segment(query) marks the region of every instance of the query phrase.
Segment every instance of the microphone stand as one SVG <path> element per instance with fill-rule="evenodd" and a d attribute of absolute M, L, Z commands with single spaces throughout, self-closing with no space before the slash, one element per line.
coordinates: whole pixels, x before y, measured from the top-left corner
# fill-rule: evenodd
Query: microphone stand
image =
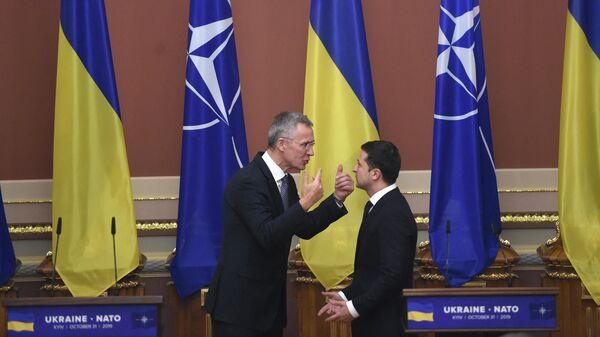
<path fill-rule="evenodd" d="M 56 240 L 55 251 L 53 255 L 53 267 L 52 271 L 51 288 L 51 297 L 54 297 L 54 292 L 56 285 L 56 265 L 58 257 L 58 255 L 59 241 L 62 230 L 62 218 L 58 217 L 56 229 Z"/>
<path fill-rule="evenodd" d="M 113 248 L 114 268 L 115 290 L 116 296 L 119 293 L 117 285 L 118 281 L 117 272 L 117 267 L 116 246 L 115 238 L 116 232 L 116 222 L 115 217 L 112 217 L 111 224 L 111 232 L 113 244 Z"/>
<path fill-rule="evenodd" d="M 449 261 L 450 243 L 450 239 L 451 229 L 450 220 L 447 220 L 446 225 L 446 249 L 445 270 L 446 284 L 448 280 Z"/>

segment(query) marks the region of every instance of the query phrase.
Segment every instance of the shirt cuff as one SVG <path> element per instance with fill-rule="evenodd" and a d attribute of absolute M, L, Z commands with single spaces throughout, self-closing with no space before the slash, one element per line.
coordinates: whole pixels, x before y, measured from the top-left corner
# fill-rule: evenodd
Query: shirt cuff
<path fill-rule="evenodd" d="M 345 295 L 342 291 L 339 291 L 338 294 L 346 303 L 346 305 L 350 313 L 353 317 L 353 318 L 357 318 L 360 316 L 353 304 L 352 301 L 348 301 L 347 297 Z"/>
<path fill-rule="evenodd" d="M 347 300 L 346 305 L 350 313 L 353 317 L 354 318 L 358 318 L 360 316 L 356 309 L 355 308 L 352 302 L 353 301 L 348 301 Z"/>
<path fill-rule="evenodd" d="M 335 202 L 339 209 L 344 208 L 344 203 L 336 198 L 335 195 L 332 195 L 333 198 Z"/>

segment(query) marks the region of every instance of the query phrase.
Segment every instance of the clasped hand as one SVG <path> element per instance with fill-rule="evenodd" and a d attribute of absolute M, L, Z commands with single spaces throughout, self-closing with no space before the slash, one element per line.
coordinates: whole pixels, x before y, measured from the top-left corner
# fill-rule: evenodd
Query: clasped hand
<path fill-rule="evenodd" d="M 318 316 L 325 314 L 329 315 L 325 319 L 325 321 L 342 322 L 349 322 L 354 319 L 349 311 L 346 303 L 337 292 L 323 292 L 322 293 L 326 298 L 327 302 L 318 312 Z"/>

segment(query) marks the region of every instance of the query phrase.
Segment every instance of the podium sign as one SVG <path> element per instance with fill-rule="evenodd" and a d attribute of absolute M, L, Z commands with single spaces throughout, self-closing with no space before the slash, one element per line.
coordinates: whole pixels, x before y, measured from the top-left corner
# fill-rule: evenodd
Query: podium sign
<path fill-rule="evenodd" d="M 94 337 L 158 337 L 159 305 L 162 301 L 162 297 L 107 297 L 105 298 L 33 298 L 9 300 L 3 302 L 6 309 L 7 327 L 7 337 L 32 336 L 57 337 L 79 336 Z"/>
<path fill-rule="evenodd" d="M 457 288 L 445 288 L 441 289 L 407 289 L 404 293 L 406 298 L 407 314 L 406 320 L 407 326 L 407 332 L 444 331 L 529 331 L 542 330 L 549 331 L 557 329 L 556 310 L 556 301 L 557 289 L 539 288 L 475 288 L 471 289 Z"/>

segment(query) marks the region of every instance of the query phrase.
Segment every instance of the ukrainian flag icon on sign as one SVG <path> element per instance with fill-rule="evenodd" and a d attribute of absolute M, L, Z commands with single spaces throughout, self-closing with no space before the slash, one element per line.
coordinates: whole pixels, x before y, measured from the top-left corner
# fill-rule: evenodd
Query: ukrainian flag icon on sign
<path fill-rule="evenodd" d="M 408 304 L 408 320 L 418 322 L 425 321 L 432 322 L 434 321 L 433 308 L 433 304 L 426 304 L 410 302 Z"/>
<path fill-rule="evenodd" d="M 29 335 L 28 332 L 34 332 L 34 315 L 28 313 L 10 312 L 9 310 L 7 326 L 8 330 L 8 336 L 24 336 Z"/>

